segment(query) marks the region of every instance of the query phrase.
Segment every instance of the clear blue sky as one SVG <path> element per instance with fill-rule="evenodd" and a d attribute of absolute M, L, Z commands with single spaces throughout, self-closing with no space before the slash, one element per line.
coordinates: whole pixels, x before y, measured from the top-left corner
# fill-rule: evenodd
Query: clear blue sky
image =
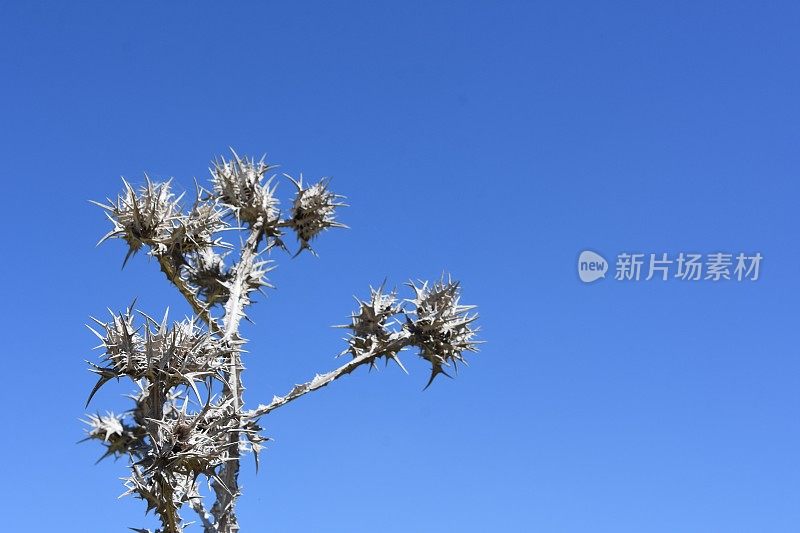
<path fill-rule="evenodd" d="M 124 463 L 93 464 L 101 449 L 91 443 L 79 445 L 84 400 L 94 381 L 83 360 L 97 358 L 86 317 L 125 307 L 136 296 L 143 311 L 185 313 L 179 297 L 143 254 L 120 270 L 124 249 L 120 241 L 94 248 L 108 224 L 89 200 L 117 194 L 120 176 L 168 178 L 191 190 L 193 176 L 205 181 L 209 160 L 229 147 L 279 163 L 287 173 L 333 177 L 333 188 L 350 199 L 341 219 L 353 229 L 328 233 L 317 243 L 320 257 L 282 258 L 273 279 L 278 288 L 252 310 L 246 400 L 253 405 L 337 364 L 341 332 L 328 327 L 347 319 L 355 295 L 386 278 L 391 285 L 448 271 L 463 282 L 465 302 L 479 304 L 485 347 L 455 380 L 440 379 L 424 393 L 427 366 L 408 354 L 409 377 L 394 369 L 357 373 L 264 419 L 271 442 L 258 476 L 247 462 L 241 511 L 242 531 L 385 532 L 429 531 L 587 533 L 799 532 L 800 526 L 800 363 L 798 359 L 800 108 L 800 10 L 795 2 L 238 2 L 236 7 L 205 3 L 5 2 L 0 10 L 0 103 L 4 246 L 3 357 L 7 376 L 2 390 L 4 530 L 99 532 L 149 524 L 139 500 L 117 500 Z M 575 259 L 586 248 L 611 256 L 620 252 L 762 252 L 761 279 L 754 283 L 578 281 Z M 127 383 L 99 393 L 92 409 L 123 408 Z"/>

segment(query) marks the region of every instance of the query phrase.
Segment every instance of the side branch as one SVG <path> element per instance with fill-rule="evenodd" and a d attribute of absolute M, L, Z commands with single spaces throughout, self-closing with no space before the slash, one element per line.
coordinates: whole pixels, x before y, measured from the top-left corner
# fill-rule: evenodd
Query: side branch
<path fill-rule="evenodd" d="M 245 412 L 244 416 L 251 419 L 259 418 L 282 406 L 287 404 L 304 395 L 324 387 L 343 376 L 352 372 L 363 364 L 373 364 L 379 357 L 386 356 L 396 360 L 398 352 L 411 344 L 410 335 L 406 332 L 401 332 L 389 343 L 388 348 L 384 348 L 379 351 L 371 351 L 361 354 L 333 371 L 322 374 L 318 374 L 311 380 L 305 383 L 296 385 L 286 395 L 279 397 L 274 397 L 271 403 L 267 405 L 261 404 L 255 409 Z"/>
<path fill-rule="evenodd" d="M 162 271 L 168 279 L 179 291 L 190 305 L 195 313 L 207 324 L 211 333 L 222 335 L 222 329 L 215 319 L 211 314 L 208 306 L 204 305 L 181 277 L 179 272 L 165 255 L 159 255 L 158 260 Z"/>
<path fill-rule="evenodd" d="M 197 514 L 201 521 L 205 532 L 211 533 L 216 531 L 216 528 L 212 521 L 213 516 L 211 514 L 205 507 L 202 501 L 198 496 L 194 498 L 189 498 L 189 505 Z"/>

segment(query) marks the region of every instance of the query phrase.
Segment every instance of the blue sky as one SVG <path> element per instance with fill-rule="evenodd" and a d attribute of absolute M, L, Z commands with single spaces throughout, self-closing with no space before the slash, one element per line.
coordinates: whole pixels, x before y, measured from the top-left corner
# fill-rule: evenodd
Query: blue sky
<path fill-rule="evenodd" d="M 4 199 L 5 361 L 7 377 L 2 392 L 5 530 L 119 531 L 152 523 L 139 500 L 119 500 L 123 462 L 93 465 L 101 450 L 92 444 L 79 444 L 84 400 L 94 381 L 83 360 L 96 358 L 95 339 L 83 326 L 89 316 L 124 307 L 134 298 L 150 314 L 188 310 L 144 254 L 120 269 L 125 250 L 119 241 L 95 248 L 108 223 L 87 201 L 117 194 L 121 175 L 138 182 L 145 172 L 191 190 L 192 178 L 207 179 L 208 162 L 231 146 L 311 178 L 333 176 L 332 188 L 349 198 L 342 220 L 353 229 L 329 232 L 318 243 L 319 258 L 280 259 L 272 279 L 278 288 L 252 310 L 246 401 L 253 405 L 338 364 L 341 331 L 328 327 L 347 319 L 354 294 L 365 295 L 370 284 L 436 277 L 445 269 L 463 282 L 465 302 L 479 305 L 484 346 L 455 380 L 442 379 L 422 393 L 428 370 L 412 353 L 405 357 L 411 376 L 393 369 L 356 373 L 264 419 L 271 442 L 258 475 L 246 464 L 241 512 L 242 531 L 387 532 L 415 531 L 628 532 L 794 532 L 800 527 L 800 363 L 798 356 L 800 109 L 800 10 L 794 2 L 381 2 L 143 3 L 6 2 L 0 9 L 0 112 Z M 612 260 L 619 252 L 760 252 L 765 259 L 757 282 L 579 282 L 575 260 L 587 248 Z M 94 410 L 123 408 L 127 384 L 104 389 L 91 404 Z"/>

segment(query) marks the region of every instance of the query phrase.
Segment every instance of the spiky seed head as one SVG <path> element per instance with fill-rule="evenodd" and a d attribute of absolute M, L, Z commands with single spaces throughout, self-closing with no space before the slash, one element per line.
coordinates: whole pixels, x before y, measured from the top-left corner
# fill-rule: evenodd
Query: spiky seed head
<path fill-rule="evenodd" d="M 402 312 L 402 306 L 397 304 L 397 295 L 395 291 L 384 293 L 382 286 L 377 289 L 370 288 L 370 298 L 366 300 L 358 300 L 358 310 L 351 315 L 351 324 L 340 326 L 352 330 L 347 340 L 349 347 L 344 353 L 350 353 L 354 358 L 368 352 L 384 355 L 389 358 L 396 357 L 397 353 L 390 345 L 390 340 L 394 332 L 391 328 L 392 317 Z"/>
<path fill-rule="evenodd" d="M 136 429 L 141 435 L 132 454 L 131 475 L 125 479 L 126 495 L 133 495 L 147 502 L 148 510 L 154 510 L 164 524 L 169 520 L 170 526 L 163 531 L 181 531 L 178 511 L 189 500 L 200 497 L 198 490 L 198 475 L 203 475 L 221 484 L 219 467 L 233 458 L 232 451 L 256 451 L 266 439 L 257 433 L 262 429 L 253 421 L 243 421 L 241 415 L 233 407 L 233 398 L 217 402 L 209 400 L 199 412 L 189 413 L 188 408 L 188 397 L 179 393 L 161 394 L 163 410 L 148 401 L 148 397 L 159 396 L 156 383 L 141 381 L 140 385 L 141 393 L 133 397 L 137 404 L 137 410 L 149 411 L 150 416 L 139 417 L 133 413 L 129 413 L 137 424 Z M 242 435 L 240 442 L 232 442 L 230 437 L 233 432 Z"/>
<path fill-rule="evenodd" d="M 172 416 L 157 420 L 150 430 L 149 435 L 153 446 L 148 456 L 141 464 L 151 471 L 159 470 L 188 475 L 206 473 L 223 462 L 229 454 L 227 453 L 231 446 L 227 438 L 230 429 L 238 427 L 233 415 L 230 411 L 217 408 L 202 413 L 190 414 L 178 411 Z"/>
<path fill-rule="evenodd" d="M 128 425 L 124 422 L 125 414 L 119 415 L 109 412 L 105 415 L 88 415 L 86 420 L 82 420 L 87 426 L 87 439 L 101 440 L 107 449 L 98 461 L 110 456 L 118 457 L 125 454 L 135 453 L 142 448 L 142 439 L 143 433 L 136 428 Z"/>
<path fill-rule="evenodd" d="M 103 357 L 111 369 L 119 373 L 134 376 L 139 375 L 146 366 L 140 355 L 143 338 L 133 323 L 133 317 L 129 309 L 127 312 L 112 316 L 112 320 L 107 323 L 101 323 L 96 319 L 94 320 L 102 325 L 105 331 L 105 336 L 96 333 L 102 340 L 101 347 L 104 351 Z"/>
<path fill-rule="evenodd" d="M 187 380 L 189 376 L 200 377 L 215 375 L 224 365 L 223 358 L 226 352 L 218 340 L 213 337 L 200 327 L 198 319 L 192 318 L 176 322 L 171 327 L 167 325 L 166 318 L 159 323 L 148 317 L 142 347 L 142 355 L 148 363 L 148 373 L 158 372 L 168 380 L 168 384 L 173 386 Z"/>
<path fill-rule="evenodd" d="M 213 162 L 211 170 L 214 192 L 225 206 L 229 207 L 232 213 L 242 222 L 252 224 L 262 217 L 266 235 L 279 236 L 277 225 L 280 217 L 279 202 L 275 195 L 275 188 L 272 184 L 272 178 L 265 181 L 265 175 L 272 167 L 262 160 L 258 162 L 251 158 L 240 157 L 233 151 L 233 159 L 227 160 L 223 157 Z"/>
<path fill-rule="evenodd" d="M 199 321 L 195 318 L 186 319 L 169 326 L 165 318 L 160 323 L 147 316 L 143 327 L 137 328 L 134 324 L 132 309 L 114 316 L 111 322 L 102 325 L 106 335 L 95 332 L 102 340 L 101 348 L 104 352 L 101 357 L 106 366 L 92 365 L 92 371 L 101 376 L 93 394 L 101 386 L 111 379 L 126 376 L 136 381 L 145 378 L 151 382 L 158 381 L 168 388 L 181 384 L 193 386 L 195 379 L 218 378 L 227 352 L 221 342 L 199 326 Z"/>
<path fill-rule="evenodd" d="M 250 444 L 243 446 L 230 440 L 231 433 L 242 433 L 252 438 L 251 443 L 259 443 L 266 439 L 254 435 L 261 427 L 251 422 L 242 424 L 240 415 L 232 409 L 232 399 L 219 403 L 208 403 L 200 413 L 188 414 L 184 408 L 165 411 L 164 416 L 158 419 L 148 419 L 146 432 L 148 447 L 139 451 L 138 460 L 131 465 L 132 473 L 126 480 L 127 494 L 133 494 L 148 502 L 148 507 L 154 509 L 160 518 L 175 516 L 178 509 L 191 498 L 198 497 L 196 481 L 200 473 L 220 483 L 218 467 L 230 460 L 235 449 L 253 449 Z"/>
<path fill-rule="evenodd" d="M 122 424 L 123 415 L 118 415 L 108 411 L 106 415 L 88 415 L 88 420 L 83 421 L 88 425 L 87 433 L 90 438 L 99 439 L 105 442 L 109 442 L 116 437 L 122 436 L 124 432 L 124 428 Z"/>
<path fill-rule="evenodd" d="M 212 247 L 204 247 L 188 255 L 185 272 L 187 280 L 201 298 L 210 305 L 221 303 L 227 300 L 229 293 L 227 283 L 234 275 L 225 266 L 225 255 L 216 253 Z"/>
<path fill-rule="evenodd" d="M 197 202 L 188 214 L 176 218 L 172 229 L 167 237 L 160 247 L 164 253 L 169 254 L 178 265 L 185 264 L 187 260 L 186 256 L 190 253 L 215 247 L 228 247 L 222 240 L 214 235 L 229 227 L 223 220 L 226 210 L 221 208 L 217 203 L 213 202 Z"/>
<path fill-rule="evenodd" d="M 171 191 L 169 182 L 155 183 L 146 178 L 146 183 L 140 189 L 138 194 L 128 182 L 124 180 L 125 190 L 115 201 L 109 199 L 107 204 L 96 204 L 105 209 L 114 227 L 101 241 L 111 238 L 122 238 L 129 246 L 128 258 L 145 245 L 157 247 L 167 240 L 174 226 L 174 222 L 180 217 L 179 200 Z"/>
<path fill-rule="evenodd" d="M 474 306 L 460 305 L 460 287 L 458 283 L 443 279 L 431 286 L 426 282 L 419 284 L 409 283 L 416 296 L 408 301 L 414 306 L 413 312 L 407 314 L 406 328 L 411 334 L 411 343 L 419 349 L 419 355 L 431 363 L 432 373 L 428 386 L 439 373 L 447 374 L 443 368 L 451 365 L 457 368 L 457 363 L 464 362 L 463 353 L 467 351 L 477 352 L 477 342 L 474 337 L 478 331 L 470 326 L 477 318 L 477 314 L 469 314 Z"/>
<path fill-rule="evenodd" d="M 310 243 L 317 235 L 328 228 L 337 227 L 347 227 L 335 220 L 336 208 L 346 205 L 338 201 L 344 197 L 335 194 L 328 189 L 329 179 L 323 179 L 311 186 L 303 187 L 302 176 L 296 181 L 287 175 L 298 189 L 293 202 L 289 224 L 295 232 L 300 246 L 298 253 L 306 248 L 313 253 Z"/>

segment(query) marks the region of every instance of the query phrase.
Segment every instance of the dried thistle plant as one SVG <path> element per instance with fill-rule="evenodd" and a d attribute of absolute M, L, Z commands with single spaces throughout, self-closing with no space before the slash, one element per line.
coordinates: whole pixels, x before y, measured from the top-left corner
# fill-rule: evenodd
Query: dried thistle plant
<path fill-rule="evenodd" d="M 271 286 L 267 278 L 272 262 L 264 257 L 274 249 L 289 251 L 282 239 L 285 231 L 294 231 L 298 244 L 296 255 L 307 249 L 312 254 L 311 242 L 327 229 L 346 227 L 336 220 L 342 197 L 330 191 L 328 179 L 309 185 L 287 176 L 297 189 L 285 216 L 276 197 L 276 176 L 266 177 L 273 166 L 234 154 L 230 160 L 219 158 L 211 165 L 211 188 L 198 187 L 192 206 L 185 210 L 168 183 L 153 183 L 148 177 L 138 190 L 125 181 L 123 194 L 100 205 L 114 227 L 101 240 L 120 238 L 129 246 L 125 261 L 144 248 L 193 309 L 193 316 L 171 324 L 166 313 L 159 321 L 131 307 L 89 327 L 100 340 L 100 364 L 88 363 L 98 378 L 86 404 L 107 381 L 129 378 L 137 386 L 129 412 L 87 415 L 87 440 L 98 440 L 105 449 L 103 457 L 128 458 L 130 474 L 124 481 L 126 493 L 142 499 L 161 521 L 158 533 L 179 533 L 187 526 L 180 513 L 186 506 L 196 513 L 205 533 L 231 533 L 239 531 L 235 507 L 240 494 L 238 478 L 241 454 L 253 453 L 256 458 L 268 438 L 261 434 L 260 420 L 272 411 L 365 365 L 372 366 L 380 359 L 391 360 L 405 370 L 399 356 L 406 348 L 417 347 L 419 356 L 431 364 L 430 385 L 438 374 L 465 362 L 464 353 L 477 351 L 474 307 L 460 304 L 460 285 L 446 277 L 436 283 L 410 282 L 412 298 L 400 301 L 397 292 L 371 288 L 368 300 L 357 300 L 358 307 L 343 328 L 348 329 L 347 347 L 341 354 L 352 358 L 346 363 L 252 409 L 244 409 L 241 358 L 245 342 L 239 333 L 240 324 L 254 292 Z M 231 232 L 239 232 L 243 242 L 237 250 L 222 239 Z"/>

